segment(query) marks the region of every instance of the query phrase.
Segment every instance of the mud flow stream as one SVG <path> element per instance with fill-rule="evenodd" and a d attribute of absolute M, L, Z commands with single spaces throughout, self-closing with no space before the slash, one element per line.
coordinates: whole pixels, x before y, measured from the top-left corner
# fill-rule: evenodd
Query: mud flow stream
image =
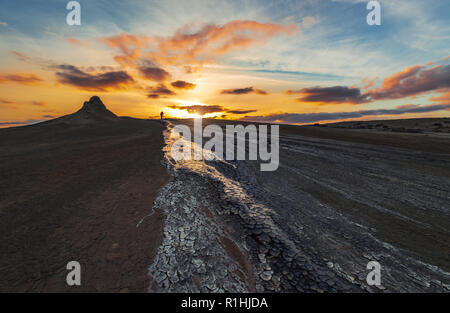
<path fill-rule="evenodd" d="M 171 153 L 173 143 L 182 139 L 186 145 L 195 145 L 175 132 L 173 124 L 169 123 L 165 132 L 164 163 L 173 178 L 161 191 L 153 206 L 163 209 L 166 215 L 163 241 L 148 271 L 153 279 L 149 292 L 287 292 L 436 291 L 450 291 L 450 274 L 440 266 L 432 265 L 405 248 L 396 246 L 397 239 L 380 237 L 377 224 L 360 222 L 362 218 L 373 218 L 369 213 L 373 210 L 404 222 L 420 225 L 420 221 L 384 206 L 382 202 L 373 200 L 361 191 L 359 198 L 339 179 L 340 175 L 329 177 L 338 168 L 322 158 L 332 155 L 335 159 L 341 157 L 348 168 L 338 170 L 355 173 L 355 168 L 368 167 L 367 158 L 349 158 L 349 150 L 377 157 L 384 152 L 367 145 L 355 145 L 328 140 L 307 138 L 299 136 L 280 136 L 280 168 L 274 172 L 260 172 L 258 162 L 250 161 L 200 160 L 175 160 Z M 382 286 L 368 286 L 366 264 L 371 261 L 378 261 L 382 267 Z M 386 167 L 385 161 L 374 160 L 367 171 L 374 176 L 380 167 Z M 381 194 L 382 190 L 366 187 L 364 191 Z M 442 239 L 448 238 L 448 231 L 442 229 Z M 365 214 L 346 212 L 346 207 Z M 205 155 L 214 153 L 200 149 Z"/>

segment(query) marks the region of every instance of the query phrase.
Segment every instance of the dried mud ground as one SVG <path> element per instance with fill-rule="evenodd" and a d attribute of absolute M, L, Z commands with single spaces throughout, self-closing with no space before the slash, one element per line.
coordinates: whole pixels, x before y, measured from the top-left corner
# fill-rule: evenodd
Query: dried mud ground
<path fill-rule="evenodd" d="M 164 185 L 168 178 L 167 170 L 161 165 L 163 140 L 161 135 L 163 127 L 159 122 L 117 117 L 115 121 L 90 123 L 83 125 L 70 125 L 52 122 L 0 130 L 0 292 L 146 292 L 151 279 L 147 270 L 162 239 L 164 216 L 161 210 L 151 208 L 160 187 Z M 68 287 L 66 283 L 66 264 L 73 259 L 81 264 L 81 287 Z"/>
<path fill-rule="evenodd" d="M 450 138 L 444 134 L 420 133 L 395 133 L 362 129 L 280 126 L 280 166 L 276 172 L 261 172 L 257 161 L 174 161 L 170 154 L 170 126 L 179 123 L 192 125 L 192 121 L 171 121 L 166 130 L 159 122 L 117 117 L 114 121 L 78 125 L 50 123 L 0 130 L 0 292 L 252 292 L 450 292 Z M 74 288 L 66 285 L 66 264 L 74 259 L 82 265 L 82 286 Z M 382 267 L 382 285 L 377 287 L 366 285 L 367 266 L 368 261 L 378 261 Z M 211 123 L 224 125 L 232 122 L 204 120 L 204 125 Z"/>
<path fill-rule="evenodd" d="M 167 216 L 164 231 L 164 239 L 150 268 L 153 279 L 151 292 L 243 292 L 247 291 L 278 292 L 450 292 L 450 138 L 443 135 L 377 132 L 319 127 L 280 126 L 280 166 L 276 172 L 261 172 L 258 161 L 199 161 L 173 160 L 169 149 L 175 139 L 166 134 L 165 160 L 173 179 L 163 187 L 155 203 Z M 365 280 L 369 271 L 365 268 L 371 260 L 381 264 L 381 286 L 369 286 Z M 233 122 L 203 120 L 203 126 L 212 123 L 224 126 Z M 186 124 L 192 127 L 192 120 L 174 121 L 170 124 Z"/>

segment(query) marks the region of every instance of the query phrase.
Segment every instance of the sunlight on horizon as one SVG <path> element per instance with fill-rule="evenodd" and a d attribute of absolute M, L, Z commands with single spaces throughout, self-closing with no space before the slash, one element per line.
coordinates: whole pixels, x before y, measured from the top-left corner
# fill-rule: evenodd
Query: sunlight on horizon
<path fill-rule="evenodd" d="M 189 118 L 215 118 L 226 112 L 215 112 L 202 114 L 189 112 L 187 108 L 197 106 L 202 106 L 207 107 L 207 105 L 196 100 L 195 101 L 183 100 L 179 99 L 175 99 L 171 101 L 175 103 L 175 106 L 179 106 L 184 108 L 176 108 L 166 107 L 164 110 L 167 116 L 175 118 L 182 118 L 180 119 Z"/>

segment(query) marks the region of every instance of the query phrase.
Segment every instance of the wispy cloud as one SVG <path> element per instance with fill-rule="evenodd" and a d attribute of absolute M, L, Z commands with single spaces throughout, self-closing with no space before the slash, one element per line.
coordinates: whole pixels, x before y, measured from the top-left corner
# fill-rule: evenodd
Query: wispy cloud
<path fill-rule="evenodd" d="M 338 80 L 352 78 L 347 76 L 337 75 L 330 73 L 309 72 L 301 71 L 278 70 L 264 69 L 249 69 L 248 72 L 260 73 L 265 74 L 274 74 L 287 75 L 299 77 L 304 79 L 313 80 Z"/>
<path fill-rule="evenodd" d="M 32 105 L 36 106 L 40 106 L 42 107 L 47 105 L 46 102 L 42 101 L 34 101 L 33 100 Z"/>
<path fill-rule="evenodd" d="M 17 51 L 14 50 L 10 52 L 12 53 L 12 54 L 16 56 L 19 60 L 26 62 L 32 61 L 31 60 L 31 58 Z"/>
<path fill-rule="evenodd" d="M 436 97 L 432 97 L 428 100 L 440 103 L 450 103 L 450 91 L 448 91 Z"/>
<path fill-rule="evenodd" d="M 42 82 L 43 80 L 42 78 L 35 74 L 31 73 L 19 73 L 15 74 L 0 74 L 0 84 L 3 83 L 17 83 L 25 85 L 35 85 Z"/>
<path fill-rule="evenodd" d="M 12 101 L 5 99 L 1 99 L 0 97 L 0 104 L 13 104 L 16 102 Z"/>
<path fill-rule="evenodd" d="M 222 106 L 216 105 L 194 105 L 188 106 L 170 105 L 169 108 L 174 109 L 187 111 L 188 113 L 192 113 L 202 115 L 204 115 L 209 113 L 213 113 L 224 112 L 224 108 Z"/>
<path fill-rule="evenodd" d="M 75 38 L 65 38 L 64 40 L 69 43 L 77 46 L 84 47 L 88 47 L 89 45 L 88 43 L 84 42 L 81 41 Z"/>
<path fill-rule="evenodd" d="M 264 43 L 274 36 L 281 34 L 291 35 L 298 31 L 294 25 L 282 25 L 270 23 L 260 23 L 255 21 L 235 20 L 222 25 L 206 24 L 198 30 L 193 30 L 191 25 L 185 26 L 178 29 L 174 35 L 170 37 L 151 37 L 128 34 L 122 34 L 117 36 L 107 37 L 100 37 L 99 40 L 108 46 L 119 50 L 121 54 L 115 57 L 116 61 L 124 65 L 131 66 L 136 64 L 145 60 L 162 65 L 177 65 L 186 66 L 199 65 L 216 61 L 219 56 L 237 49 L 244 48 L 252 45 Z M 150 51 L 143 51 L 148 48 Z"/>

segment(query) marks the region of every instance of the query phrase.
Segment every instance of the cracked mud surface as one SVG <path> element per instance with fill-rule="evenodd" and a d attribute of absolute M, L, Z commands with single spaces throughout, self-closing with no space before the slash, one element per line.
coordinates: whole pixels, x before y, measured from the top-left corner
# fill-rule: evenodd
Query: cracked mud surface
<path fill-rule="evenodd" d="M 163 241 L 149 270 L 153 280 L 148 291 L 159 292 L 354 292 L 410 291 L 415 292 L 450 292 L 450 233 L 450 155 L 377 145 L 308 137 L 282 129 L 280 137 L 280 168 L 274 172 L 259 172 L 259 163 L 247 161 L 174 161 L 169 154 L 173 139 L 166 131 L 165 164 L 173 178 L 161 191 L 153 207 L 163 209 L 166 215 Z M 369 261 L 378 261 L 381 265 L 382 285 L 378 287 L 366 285 L 366 266 Z"/>

